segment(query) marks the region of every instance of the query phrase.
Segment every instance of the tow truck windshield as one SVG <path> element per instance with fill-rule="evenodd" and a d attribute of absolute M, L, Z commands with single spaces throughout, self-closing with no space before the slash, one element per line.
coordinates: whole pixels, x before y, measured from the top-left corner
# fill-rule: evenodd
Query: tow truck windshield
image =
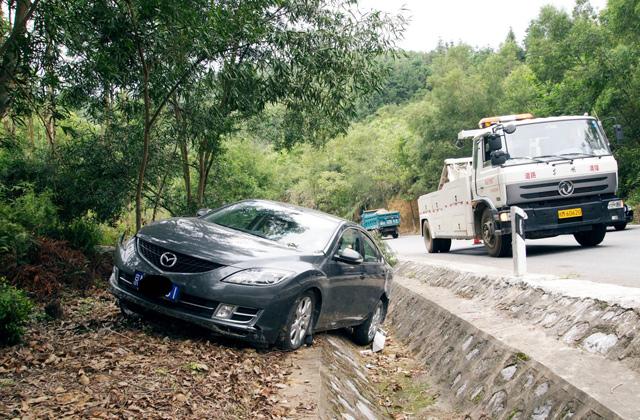
<path fill-rule="evenodd" d="M 573 120 L 567 120 L 526 124 L 519 125 L 514 133 L 506 135 L 506 151 L 514 162 L 518 160 L 527 159 L 540 162 L 570 159 L 571 160 L 607 155 L 611 154 L 606 140 L 596 120 L 592 119 L 577 119 Z"/>

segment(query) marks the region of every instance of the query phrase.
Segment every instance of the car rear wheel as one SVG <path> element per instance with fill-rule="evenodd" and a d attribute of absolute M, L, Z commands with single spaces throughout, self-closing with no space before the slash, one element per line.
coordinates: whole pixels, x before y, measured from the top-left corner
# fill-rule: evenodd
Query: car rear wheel
<path fill-rule="evenodd" d="M 372 342 L 378 329 L 383 322 L 385 317 L 385 312 L 386 312 L 384 303 L 381 299 L 377 304 L 374 310 L 362 324 L 354 328 L 353 339 L 354 342 L 359 345 L 366 345 Z"/>
<path fill-rule="evenodd" d="M 625 222 L 621 223 L 617 223 L 613 225 L 613 226 L 616 231 L 620 231 L 626 229 L 627 223 Z"/>
<path fill-rule="evenodd" d="M 432 238 L 428 223 L 425 221 L 423 225 L 423 239 L 428 253 L 444 253 L 449 252 L 451 245 L 451 239 L 436 238 Z"/>
<path fill-rule="evenodd" d="M 511 255 L 512 247 L 512 239 L 511 235 L 498 235 L 495 231 L 495 222 L 491 210 L 487 208 L 482 214 L 481 223 L 481 236 L 488 254 L 493 257 L 505 257 Z"/>
<path fill-rule="evenodd" d="M 579 244 L 584 247 L 591 247 L 599 245 L 603 240 L 606 234 L 606 226 L 603 224 L 599 224 L 593 226 L 592 230 L 588 231 L 578 232 L 574 234 L 574 237 Z"/>
<path fill-rule="evenodd" d="M 313 318 L 315 307 L 315 296 L 311 291 L 307 291 L 298 297 L 292 306 L 285 326 L 278 340 L 278 346 L 284 350 L 293 350 L 297 349 L 304 344 L 307 337 L 311 334 L 313 326 Z"/>

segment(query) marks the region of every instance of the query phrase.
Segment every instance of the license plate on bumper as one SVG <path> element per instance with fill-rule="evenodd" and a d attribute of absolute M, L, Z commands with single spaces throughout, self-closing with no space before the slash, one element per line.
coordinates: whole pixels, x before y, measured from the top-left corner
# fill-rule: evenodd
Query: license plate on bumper
<path fill-rule="evenodd" d="M 574 208 L 570 209 L 558 210 L 558 218 L 560 219 L 564 219 L 580 217 L 583 215 L 582 208 Z"/>

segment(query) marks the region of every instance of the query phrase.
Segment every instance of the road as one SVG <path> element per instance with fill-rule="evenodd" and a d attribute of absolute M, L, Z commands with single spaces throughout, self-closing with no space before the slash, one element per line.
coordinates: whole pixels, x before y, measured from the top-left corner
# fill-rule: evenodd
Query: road
<path fill-rule="evenodd" d="M 593 248 L 581 248 L 571 235 L 545 239 L 527 240 L 527 261 L 529 273 L 554 275 L 559 277 L 586 280 L 629 287 L 640 287 L 640 225 L 630 225 L 625 231 L 609 230 L 602 244 Z M 486 270 L 497 272 L 511 272 L 513 265 L 512 258 L 490 258 L 482 245 L 472 245 L 472 241 L 464 241 L 454 240 L 450 252 L 445 254 L 427 254 L 420 234 L 386 240 L 401 260 L 426 261 L 456 265 L 470 265 L 481 266 Z"/>

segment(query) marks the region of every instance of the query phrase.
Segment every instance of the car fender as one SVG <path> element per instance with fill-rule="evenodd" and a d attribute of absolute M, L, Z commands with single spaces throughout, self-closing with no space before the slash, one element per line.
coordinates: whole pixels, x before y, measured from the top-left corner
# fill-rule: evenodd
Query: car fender
<path fill-rule="evenodd" d="M 312 289 L 316 295 L 316 307 L 314 319 L 316 327 L 320 326 L 321 328 L 324 323 L 324 311 L 325 307 L 324 303 L 324 299 L 327 295 L 326 290 L 327 284 L 329 280 L 323 272 L 317 269 L 313 269 L 299 274 L 297 281 L 299 285 L 299 294 Z"/>

